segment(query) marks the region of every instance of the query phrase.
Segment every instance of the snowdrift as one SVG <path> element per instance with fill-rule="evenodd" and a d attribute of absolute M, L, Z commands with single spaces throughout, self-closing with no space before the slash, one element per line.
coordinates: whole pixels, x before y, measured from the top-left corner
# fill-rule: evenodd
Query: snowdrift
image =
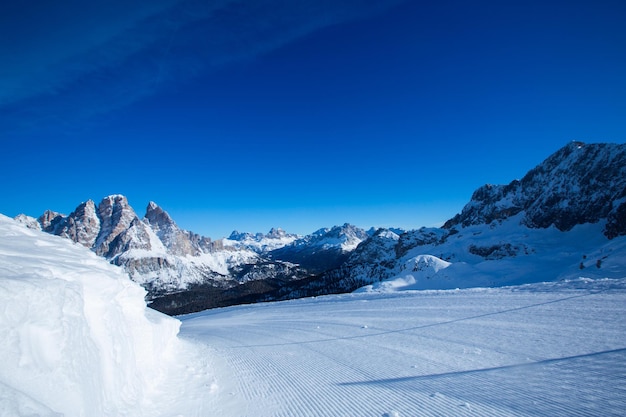
<path fill-rule="evenodd" d="M 181 322 L 146 308 L 144 300 L 145 290 L 128 279 L 122 269 L 111 265 L 88 250 L 68 240 L 26 228 L 0 214 L 0 357 L 0 416 L 131 416 L 142 416 L 151 392 L 164 377 L 166 368 L 176 353 L 180 343 L 176 337 Z"/>

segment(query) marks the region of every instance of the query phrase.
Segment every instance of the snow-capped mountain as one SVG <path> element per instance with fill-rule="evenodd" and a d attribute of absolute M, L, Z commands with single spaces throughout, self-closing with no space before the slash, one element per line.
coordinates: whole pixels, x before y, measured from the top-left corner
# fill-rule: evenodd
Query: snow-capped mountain
<path fill-rule="evenodd" d="M 295 263 L 314 273 L 320 273 L 340 266 L 348 257 L 350 252 L 356 249 L 359 244 L 370 237 L 365 230 L 346 223 L 342 226 L 336 226 L 332 228 L 323 228 L 318 230 L 311 234 L 296 240 L 290 244 L 278 249 L 271 251 L 269 255 L 274 259 Z"/>
<path fill-rule="evenodd" d="M 233 231 L 229 237 L 223 240 L 224 246 L 243 247 L 259 253 L 265 253 L 285 246 L 302 237 L 296 234 L 290 234 L 279 228 L 272 228 L 267 234 L 259 233 L 254 234 L 245 232 Z"/>
<path fill-rule="evenodd" d="M 124 267 L 133 280 L 141 284 L 149 290 L 151 297 L 159 294 L 187 289 L 190 285 L 211 283 L 212 285 L 227 286 L 233 284 L 228 272 L 231 265 L 253 261 L 259 256 L 249 250 L 234 251 L 222 248 L 221 242 L 214 242 L 210 239 L 179 228 L 167 213 L 153 202 L 149 202 L 144 218 L 140 219 L 124 195 L 112 195 L 105 198 L 97 205 L 91 200 L 80 204 L 73 213 L 67 216 L 48 210 L 35 222 L 27 216 L 18 216 L 17 220 L 30 227 L 40 227 L 43 231 L 67 238 L 88 248 L 113 263 Z"/>
<path fill-rule="evenodd" d="M 122 195 L 107 196 L 98 206 L 92 201 L 81 204 L 69 217 L 49 210 L 37 219 L 21 215 L 15 218 L 25 226 L 68 238 L 88 248 L 117 265 L 123 266 L 133 279 L 148 289 L 153 308 L 170 313 L 180 314 L 218 306 L 352 291 L 362 287 L 374 290 L 471 287 L 517 284 L 548 279 L 575 277 L 585 268 L 585 276 L 613 277 L 626 275 L 626 259 L 621 255 L 626 250 L 626 145 L 573 142 L 554 153 L 522 178 L 507 185 L 485 185 L 476 190 L 470 202 L 441 228 L 424 228 L 406 232 L 396 229 L 363 230 L 349 224 L 321 229 L 307 236 L 291 235 L 276 227 L 267 234 L 233 233 L 229 238 L 216 241 L 179 228 L 170 216 L 155 203 L 150 202 L 141 220 Z"/>
<path fill-rule="evenodd" d="M 191 255 L 195 256 L 213 251 L 216 248 L 210 238 L 204 237 L 188 231 L 180 229 L 166 211 L 153 202 L 149 202 L 143 221 L 152 229 L 163 244 L 169 253 L 176 255 L 183 256 Z"/>
<path fill-rule="evenodd" d="M 581 269 L 585 269 L 585 276 L 620 277 L 626 274 L 626 186 L 626 145 L 600 144 L 585 144 L 575 141 L 556 152 L 522 178 L 507 185 L 485 185 L 476 190 L 470 202 L 441 228 L 424 228 L 393 236 L 383 231 L 358 247 L 340 267 L 325 273 L 316 281 L 295 289 L 286 297 L 336 292 L 347 292 L 365 286 L 371 290 L 448 288 L 505 285 L 579 276 Z"/>
<path fill-rule="evenodd" d="M 80 204 L 71 214 L 65 215 L 49 210 L 37 219 L 21 214 L 14 219 L 30 228 L 40 229 L 48 233 L 64 237 L 90 249 L 114 264 L 124 267 L 132 279 L 146 288 L 153 307 L 163 311 L 181 313 L 223 305 L 271 299 L 288 283 L 310 278 L 315 274 L 337 267 L 361 241 L 367 238 L 366 232 L 349 225 L 319 230 L 312 235 L 304 237 L 287 233 L 278 227 L 265 234 L 256 234 L 233 232 L 229 238 L 213 241 L 209 238 L 181 229 L 166 211 L 153 202 L 148 203 L 144 217 L 140 219 L 124 195 L 112 195 L 105 198 L 97 205 L 91 200 Z M 290 249 L 281 252 L 286 246 Z"/>

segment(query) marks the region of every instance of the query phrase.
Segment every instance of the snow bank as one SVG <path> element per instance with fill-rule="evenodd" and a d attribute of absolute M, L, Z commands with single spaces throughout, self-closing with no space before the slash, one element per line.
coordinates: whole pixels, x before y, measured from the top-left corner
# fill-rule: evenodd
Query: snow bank
<path fill-rule="evenodd" d="M 151 392 L 165 375 L 165 370 L 179 347 L 177 338 L 180 322 L 146 308 L 144 300 L 145 291 L 127 278 L 121 269 L 107 263 L 88 250 L 67 240 L 27 228 L 0 214 L 0 357 L 0 416 L 126 416 L 141 416 Z"/>

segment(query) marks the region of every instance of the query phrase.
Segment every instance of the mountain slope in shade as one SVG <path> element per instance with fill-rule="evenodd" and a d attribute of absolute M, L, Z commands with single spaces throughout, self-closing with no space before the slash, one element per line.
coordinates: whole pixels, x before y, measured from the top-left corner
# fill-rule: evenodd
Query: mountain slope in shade
<path fill-rule="evenodd" d="M 270 252 L 271 258 L 301 265 L 304 268 L 314 273 L 320 273 L 340 266 L 348 257 L 351 252 L 358 247 L 359 244 L 370 237 L 365 230 L 346 223 L 342 226 L 336 226 L 330 229 L 326 228 L 320 229 L 313 233 L 296 240 L 292 243 L 283 247 Z"/>

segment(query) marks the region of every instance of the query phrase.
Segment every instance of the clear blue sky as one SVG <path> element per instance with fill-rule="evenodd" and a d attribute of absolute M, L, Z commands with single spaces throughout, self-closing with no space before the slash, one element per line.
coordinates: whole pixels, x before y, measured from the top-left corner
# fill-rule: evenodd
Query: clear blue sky
<path fill-rule="evenodd" d="M 218 239 L 234 230 L 257 232 L 276 226 L 302 234 L 347 222 L 363 227 L 384 226 L 415 228 L 440 224 L 461 210 L 475 189 L 485 183 L 503 184 L 516 179 L 571 140 L 624 143 L 626 136 L 626 3 L 622 1 L 439 1 L 435 2 L 331 0 L 305 1 L 158 0 L 144 1 L 13 2 L 0 5 L 0 63 L 1 213 L 12 217 L 22 212 L 37 217 L 47 208 L 69 214 L 80 202 L 116 193 L 124 194 L 141 217 L 150 200 L 162 205 L 183 228 Z"/>

